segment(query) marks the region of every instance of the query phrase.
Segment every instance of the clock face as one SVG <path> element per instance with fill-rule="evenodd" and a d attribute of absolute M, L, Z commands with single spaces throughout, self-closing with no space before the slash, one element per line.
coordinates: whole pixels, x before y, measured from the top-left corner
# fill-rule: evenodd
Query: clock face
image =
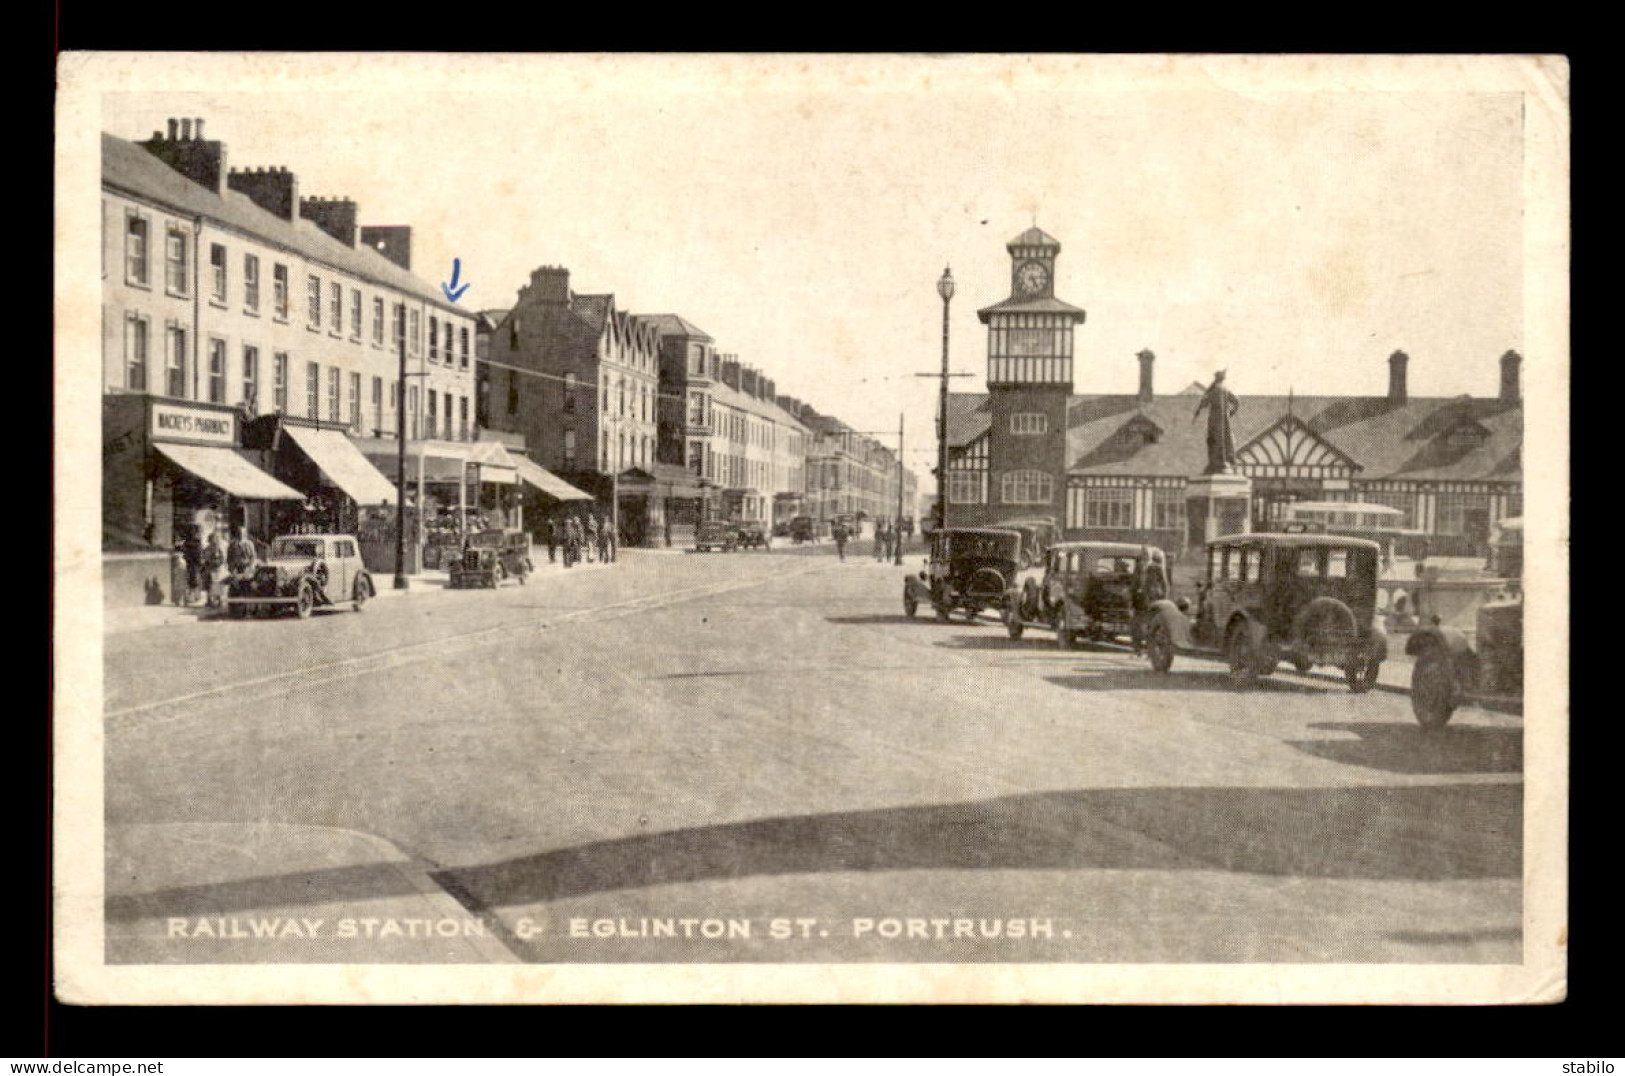
<path fill-rule="evenodd" d="M 1040 294 L 1044 292 L 1048 284 L 1048 271 L 1042 263 L 1036 262 L 1027 262 L 1017 270 L 1016 279 L 1017 285 L 1021 294 L 1029 296 Z"/>

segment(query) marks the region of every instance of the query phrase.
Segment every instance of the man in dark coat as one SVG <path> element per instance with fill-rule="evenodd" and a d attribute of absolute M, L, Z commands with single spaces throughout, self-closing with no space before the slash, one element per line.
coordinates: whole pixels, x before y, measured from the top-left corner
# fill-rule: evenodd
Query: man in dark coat
<path fill-rule="evenodd" d="M 549 563 L 555 563 L 557 549 L 559 542 L 558 524 L 556 520 L 550 517 L 545 522 L 545 538 L 547 546 Z"/>

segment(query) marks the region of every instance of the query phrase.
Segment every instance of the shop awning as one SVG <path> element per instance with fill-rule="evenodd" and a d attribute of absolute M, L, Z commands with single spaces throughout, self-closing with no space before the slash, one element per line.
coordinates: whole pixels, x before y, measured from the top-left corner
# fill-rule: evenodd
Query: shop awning
<path fill-rule="evenodd" d="M 395 485 L 358 450 L 340 430 L 320 430 L 285 424 L 283 431 L 305 452 L 321 471 L 327 480 L 361 505 L 375 505 L 395 502 L 397 494 Z"/>
<path fill-rule="evenodd" d="M 595 498 L 571 485 L 527 458 L 523 457 L 511 457 L 515 462 L 518 475 L 528 484 L 561 501 L 591 501 Z"/>
<path fill-rule="evenodd" d="M 465 443 L 438 441 L 407 441 L 406 479 L 409 485 L 417 481 L 421 462 L 424 483 L 434 484 L 455 483 L 464 479 L 466 464 L 469 460 L 469 445 Z M 363 455 L 392 483 L 397 469 L 398 444 L 392 440 L 368 439 L 362 446 Z"/>
<path fill-rule="evenodd" d="M 517 484 L 518 479 L 516 458 L 509 453 L 501 443 L 494 441 L 482 441 L 472 444 L 469 460 L 480 467 L 480 483 Z"/>
<path fill-rule="evenodd" d="M 158 443 L 152 446 L 162 455 L 189 473 L 235 497 L 251 500 L 281 500 L 304 501 L 306 496 L 274 478 L 239 455 L 233 449 L 222 447 Z"/>

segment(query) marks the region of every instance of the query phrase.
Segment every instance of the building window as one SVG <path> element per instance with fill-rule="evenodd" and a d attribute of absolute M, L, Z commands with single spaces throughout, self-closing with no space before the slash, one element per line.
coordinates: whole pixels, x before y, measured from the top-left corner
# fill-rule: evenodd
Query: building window
<path fill-rule="evenodd" d="M 289 355 L 285 352 L 275 352 L 273 360 L 273 407 L 278 414 L 286 413 L 288 406 Z"/>
<path fill-rule="evenodd" d="M 949 470 L 948 491 L 949 503 L 960 504 L 979 504 L 986 502 L 986 473 L 972 470 Z"/>
<path fill-rule="evenodd" d="M 409 316 L 409 345 L 410 353 L 415 356 L 421 353 L 421 330 L 420 313 L 416 310 L 411 310 Z"/>
<path fill-rule="evenodd" d="M 576 409 L 576 399 L 575 395 L 576 385 L 576 375 L 572 372 L 566 372 L 563 376 L 563 393 L 562 410 L 566 413 L 573 413 Z"/>
<path fill-rule="evenodd" d="M 1155 488 L 1153 492 L 1152 508 L 1153 512 L 1152 526 L 1156 529 L 1184 531 L 1186 524 L 1186 506 L 1185 491 L 1181 488 Z"/>
<path fill-rule="evenodd" d="M 167 343 L 166 352 L 165 393 L 170 396 L 183 398 L 187 396 L 186 388 L 187 354 L 187 331 L 183 328 L 170 326 L 166 331 Z"/>
<path fill-rule="evenodd" d="M 1506 497 L 1506 518 L 1521 518 L 1523 514 L 1523 499 L 1521 486 L 1509 488 Z"/>
<path fill-rule="evenodd" d="M 328 420 L 336 423 L 340 420 L 341 408 L 340 392 L 341 388 L 341 374 L 338 367 L 328 367 Z"/>
<path fill-rule="evenodd" d="M 224 304 L 227 299 L 228 290 L 227 271 L 227 250 L 222 244 L 212 244 L 210 250 L 211 280 L 211 299 Z"/>
<path fill-rule="evenodd" d="M 1049 504 L 1053 498 L 1053 478 L 1047 472 L 1032 470 L 1006 472 L 1001 478 L 1001 501 L 1006 504 Z"/>
<path fill-rule="evenodd" d="M 343 285 L 334 281 L 330 286 L 329 308 L 331 327 L 330 331 L 334 335 L 341 335 L 343 331 Z"/>
<path fill-rule="evenodd" d="M 398 303 L 393 305 L 394 345 L 397 350 L 405 345 L 406 322 L 404 304 Z"/>
<path fill-rule="evenodd" d="M 209 342 L 208 367 L 208 383 L 207 396 L 208 402 L 222 404 L 226 402 L 226 341 L 212 337 Z"/>
<path fill-rule="evenodd" d="M 468 369 L 470 352 L 469 343 L 469 329 L 465 326 L 459 329 L 460 360 L 459 364 L 461 368 Z"/>
<path fill-rule="evenodd" d="M 1480 538 L 1486 536 L 1489 519 L 1489 496 L 1483 493 L 1439 492 L 1436 497 L 1436 521 L 1434 529 L 1436 533 L 1451 535 L 1469 535 Z"/>
<path fill-rule="evenodd" d="M 511 368 L 508 370 L 507 401 L 507 414 L 512 415 L 517 413 L 519 405 L 519 392 L 517 371 Z"/>
<path fill-rule="evenodd" d="M 278 318 L 286 320 L 288 316 L 289 304 L 289 277 L 287 265 L 275 264 L 273 268 L 273 303 L 274 315 Z"/>
<path fill-rule="evenodd" d="M 426 436 L 431 439 L 437 438 L 438 416 L 438 392 L 433 388 L 427 390 L 427 427 Z"/>
<path fill-rule="evenodd" d="M 573 467 L 576 456 L 576 432 L 572 429 L 566 429 L 563 434 L 563 455 L 567 467 Z"/>
<path fill-rule="evenodd" d="M 320 415 L 320 367 L 318 363 L 307 363 L 307 418 L 318 419 Z"/>
<path fill-rule="evenodd" d="M 1036 435 L 1048 433 L 1048 417 L 1046 413 L 1018 413 L 1010 415 L 1010 433 L 1017 435 Z"/>
<path fill-rule="evenodd" d="M 692 393 L 690 397 L 690 406 L 689 425 L 703 428 L 708 426 L 707 405 L 707 396 L 702 393 Z"/>
<path fill-rule="evenodd" d="M 166 288 L 171 294 L 186 295 L 190 293 L 188 275 L 188 243 L 186 233 L 174 228 L 168 230 L 166 241 Z"/>
<path fill-rule="evenodd" d="M 251 413 L 257 413 L 258 405 L 258 388 L 259 368 L 257 347 L 245 345 L 243 349 L 242 380 L 242 401 Z"/>
<path fill-rule="evenodd" d="M 244 258 L 244 301 L 246 309 L 251 312 L 257 313 L 260 305 L 259 280 L 258 268 L 260 264 L 256 255 L 246 254 Z"/>
<path fill-rule="evenodd" d="M 149 285 L 149 220 L 136 214 L 129 214 L 127 218 L 125 251 L 126 259 L 126 283 L 144 286 Z"/>
<path fill-rule="evenodd" d="M 410 436 L 414 439 L 419 438 L 421 430 L 419 400 L 419 388 L 414 385 L 409 387 L 407 397 L 410 420 Z"/>
<path fill-rule="evenodd" d="M 359 341 L 362 334 L 362 293 L 357 289 L 352 289 L 351 296 L 351 339 Z"/>
<path fill-rule="evenodd" d="M 1129 528 L 1133 526 L 1133 508 L 1134 490 L 1126 487 L 1086 487 L 1084 491 L 1084 525 L 1088 527 L 1107 528 Z"/>
<path fill-rule="evenodd" d="M 428 320 L 428 357 L 431 362 L 439 362 L 439 323 L 437 318 L 431 315 Z"/>
<path fill-rule="evenodd" d="M 150 323 L 146 318 L 130 313 L 126 318 L 126 384 L 129 389 L 143 392 L 147 390 L 150 341 Z"/>
<path fill-rule="evenodd" d="M 307 285 L 307 320 L 310 327 L 319 328 L 321 324 L 321 283 L 319 277 L 315 275 L 309 275 Z"/>
<path fill-rule="evenodd" d="M 624 377 L 617 380 L 617 414 L 623 416 L 627 415 L 627 402 L 626 385 Z"/>
<path fill-rule="evenodd" d="M 361 428 L 362 400 L 361 383 L 361 375 L 357 373 L 351 373 L 349 379 L 350 403 L 350 426 L 358 432 Z"/>
<path fill-rule="evenodd" d="M 373 302 L 373 316 L 372 339 L 375 344 L 382 345 L 384 341 L 384 302 L 382 298 L 375 298 Z"/>
<path fill-rule="evenodd" d="M 443 394 L 444 408 L 444 436 L 448 441 L 454 437 L 453 417 L 453 397 L 449 392 Z"/>
<path fill-rule="evenodd" d="M 469 401 L 467 396 L 458 396 L 459 425 L 459 439 L 463 441 L 469 441 Z"/>
<path fill-rule="evenodd" d="M 383 428 L 383 382 L 381 377 L 373 377 L 371 395 L 374 423 L 374 436 L 381 436 Z"/>

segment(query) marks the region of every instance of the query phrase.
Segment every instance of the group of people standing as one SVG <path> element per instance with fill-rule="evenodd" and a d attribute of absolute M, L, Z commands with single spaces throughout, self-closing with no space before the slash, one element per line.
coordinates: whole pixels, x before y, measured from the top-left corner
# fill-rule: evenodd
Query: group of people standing
<path fill-rule="evenodd" d="M 900 547 L 912 535 L 913 527 L 911 520 L 905 519 L 901 521 L 875 520 L 873 533 L 874 557 L 877 562 L 896 556 Z M 861 535 L 861 528 L 856 526 L 850 531 L 842 521 L 836 521 L 832 527 L 831 533 L 840 560 L 844 561 L 847 542 Z"/>
<path fill-rule="evenodd" d="M 610 520 L 595 513 L 590 512 L 583 515 L 570 514 L 562 520 L 550 518 L 545 523 L 545 533 L 549 563 L 556 563 L 558 554 L 562 548 L 564 567 L 569 568 L 585 559 L 591 563 L 596 555 L 598 562 L 607 563 L 615 561 L 617 554 L 617 542 L 614 527 Z"/>
<path fill-rule="evenodd" d="M 260 556 L 259 548 L 242 524 L 230 529 L 225 524 L 211 525 L 200 523 L 183 525 L 172 554 L 172 596 L 175 604 L 189 606 L 201 600 L 209 609 L 223 606 L 227 585 L 232 578 L 251 573 Z"/>

